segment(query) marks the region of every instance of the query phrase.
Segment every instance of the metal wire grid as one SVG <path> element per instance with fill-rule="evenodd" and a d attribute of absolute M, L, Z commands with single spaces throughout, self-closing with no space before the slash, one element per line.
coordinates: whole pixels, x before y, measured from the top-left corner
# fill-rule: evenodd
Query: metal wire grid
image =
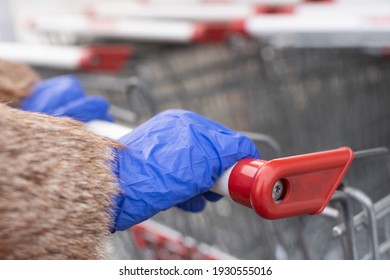
<path fill-rule="evenodd" d="M 293 154 L 342 145 L 349 145 L 356 149 L 362 149 L 373 146 L 385 146 L 389 144 L 389 122 L 387 106 L 390 102 L 388 94 L 390 69 L 388 61 L 364 55 L 357 50 L 295 50 L 291 49 L 276 50 L 253 43 L 244 43 L 237 47 L 216 46 L 208 47 L 197 47 L 169 53 L 140 65 L 138 71 L 152 89 L 159 110 L 175 107 L 186 108 L 200 113 L 236 129 L 265 133 L 275 137 L 284 149 L 286 154 Z"/>

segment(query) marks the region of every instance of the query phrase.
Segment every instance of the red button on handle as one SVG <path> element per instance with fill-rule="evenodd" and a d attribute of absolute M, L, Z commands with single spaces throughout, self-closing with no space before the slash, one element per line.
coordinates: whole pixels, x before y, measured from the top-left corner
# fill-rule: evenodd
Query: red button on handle
<path fill-rule="evenodd" d="M 289 157 L 276 159 L 268 161 L 249 159 L 245 159 L 238 162 L 234 167 L 231 172 L 228 183 L 229 193 L 233 200 L 254 209 L 257 214 L 268 219 L 277 219 L 299 215 L 308 214 L 319 214 L 326 206 L 340 183 L 353 159 L 353 151 L 347 147 L 343 147 L 338 149 Z"/>

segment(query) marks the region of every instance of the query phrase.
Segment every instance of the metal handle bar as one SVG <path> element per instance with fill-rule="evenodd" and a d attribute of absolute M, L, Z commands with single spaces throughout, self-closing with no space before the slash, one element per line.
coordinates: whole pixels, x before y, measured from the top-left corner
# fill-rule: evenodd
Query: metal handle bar
<path fill-rule="evenodd" d="M 129 46 L 119 45 L 94 45 L 82 47 L 70 46 L 59 46 L 32 44 L 11 43 L 7 42 L 0 42 L 0 58 L 17 61 L 37 66 L 74 70 L 95 71 L 115 72 L 120 70 L 127 59 L 131 57 L 132 51 Z"/>
<path fill-rule="evenodd" d="M 183 43 L 211 43 L 224 41 L 232 29 L 225 24 L 202 22 L 196 22 L 167 20 L 145 19 L 109 19 L 91 18 L 81 15 L 65 15 L 51 15 L 36 17 L 30 19 L 30 25 L 33 30 L 46 34 L 59 33 L 71 34 L 79 36 L 106 38 L 110 38 L 141 41 Z"/>

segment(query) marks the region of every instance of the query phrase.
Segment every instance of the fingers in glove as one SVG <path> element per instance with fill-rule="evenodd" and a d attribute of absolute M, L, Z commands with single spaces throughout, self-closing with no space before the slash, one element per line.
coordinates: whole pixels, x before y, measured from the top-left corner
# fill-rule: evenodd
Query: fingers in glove
<path fill-rule="evenodd" d="M 220 200 L 220 199 L 224 197 L 223 196 L 213 192 L 209 191 L 203 194 L 203 195 L 206 200 L 212 202 L 216 202 Z"/>
<path fill-rule="evenodd" d="M 57 116 L 68 116 L 83 122 L 86 122 L 97 119 L 111 121 L 113 120 L 112 116 L 108 113 L 109 105 L 108 101 L 102 97 L 96 96 L 88 96 L 83 98 L 73 101 L 57 109 L 53 114 Z"/>
<path fill-rule="evenodd" d="M 181 209 L 185 211 L 191 212 L 195 213 L 200 212 L 204 209 L 206 205 L 206 201 L 202 195 L 198 195 L 184 202 L 177 204 L 176 206 Z"/>
<path fill-rule="evenodd" d="M 37 83 L 30 96 L 24 99 L 21 108 L 25 110 L 50 114 L 55 110 L 64 105 L 72 101 L 74 101 L 84 97 L 85 95 L 81 84 L 78 78 L 68 75 L 70 76 L 62 76 L 49 79 Z"/>

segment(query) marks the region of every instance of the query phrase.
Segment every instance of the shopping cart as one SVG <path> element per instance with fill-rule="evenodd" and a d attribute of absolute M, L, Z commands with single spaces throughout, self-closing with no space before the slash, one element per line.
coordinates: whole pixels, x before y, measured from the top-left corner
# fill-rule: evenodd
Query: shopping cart
<path fill-rule="evenodd" d="M 207 46 L 176 49 L 170 52 L 160 53 L 158 58 L 145 59 L 138 65 L 137 74 L 148 85 L 158 111 L 170 108 L 182 108 L 192 110 L 239 130 L 261 132 L 271 135 L 283 148 L 283 156 L 324 150 L 344 145 L 350 146 L 356 151 L 374 147 L 389 146 L 389 119 L 387 107 L 390 101 L 386 91 L 390 86 L 387 79 L 382 78 L 390 74 L 390 70 L 386 61 L 363 55 L 358 50 L 326 49 L 277 50 L 251 42 L 243 42 L 238 46 Z M 203 214 L 193 215 L 174 209 L 157 215 L 153 220 L 179 233 L 183 240 L 196 240 L 198 245 L 209 246 L 236 258 L 251 259 L 320 259 L 359 258 L 369 257 L 367 233 L 372 232 L 372 227 L 367 230 L 359 217 L 358 234 L 345 230 L 345 222 L 343 206 L 344 200 L 350 201 L 353 216 L 363 211 L 362 205 L 348 192 L 336 192 L 335 201 L 330 201 L 331 209 L 321 216 L 304 216 L 273 221 L 261 219 L 246 208 L 226 200 L 210 205 Z M 354 162 L 347 173 L 345 184 L 369 196 L 372 201 L 376 221 L 378 243 L 383 244 L 388 237 L 386 210 L 388 200 L 380 201 L 389 194 L 388 156 L 377 156 Z M 156 253 L 155 244 L 147 250 L 144 242 L 134 242 L 130 240 L 143 240 L 140 229 L 135 237 L 129 237 L 128 233 L 118 234 L 116 241 L 118 245 L 118 258 L 151 258 Z M 264 157 L 269 159 L 281 156 L 266 144 L 258 148 Z M 375 246 L 384 252 L 387 246 Z M 383 253 L 380 258 L 389 258 L 389 254 Z M 156 229 L 157 237 L 165 235 Z M 161 245 L 161 250 L 167 252 L 166 248 Z M 149 238 L 155 236 L 149 231 Z M 353 256 L 351 248 L 356 248 Z M 170 240 L 166 237 L 159 240 Z"/>
<path fill-rule="evenodd" d="M 227 3 L 173 3 L 169 4 L 156 1 L 149 3 L 126 2 L 108 3 L 93 2 L 86 8 L 88 12 L 71 14 L 63 13 L 42 15 L 36 16 L 32 15 L 28 22 L 31 29 L 39 34 L 49 37 L 58 36 L 73 38 L 72 43 L 77 43 L 84 38 L 96 38 L 181 44 L 216 43 L 224 42 L 239 34 L 266 41 L 275 46 L 282 47 L 290 46 L 294 47 L 365 48 L 387 48 L 389 43 L 388 4 L 383 1 L 379 1 L 375 3 L 361 1 L 352 4 L 349 0 L 327 1 L 306 1 L 264 1 L 248 3 L 231 2 Z"/>
<path fill-rule="evenodd" d="M 390 250 L 389 242 L 390 194 L 374 203 L 368 195 L 345 182 L 341 182 L 353 159 L 357 161 L 386 156 L 387 162 L 385 169 L 390 172 L 389 152 L 388 148 L 377 148 L 353 153 L 350 148 L 345 148 L 284 158 L 268 161 L 263 160 L 243 159 L 231 168 L 225 171 L 212 190 L 213 191 L 232 198 L 234 202 L 253 208 L 258 215 L 268 219 L 279 219 L 306 214 L 320 214 L 338 224 L 333 227 L 332 232 L 334 237 L 342 238 L 343 257 L 349 259 L 374 259 L 387 258 Z M 198 241 L 192 237 L 181 233 L 153 220 L 149 220 L 133 227 L 131 231 L 135 246 L 147 253 L 147 257 L 157 259 L 234 259 L 235 257 L 216 248 Z M 104 136 L 116 139 L 132 131 L 126 127 L 101 121 L 93 121 L 87 125 L 93 131 Z M 276 153 L 280 153 L 280 149 L 273 139 L 261 134 L 250 134 L 258 144 L 267 145 L 274 149 Z M 364 229 L 367 242 L 358 241 L 357 232 L 360 236 Z M 251 227 L 248 223 L 240 229 L 244 232 Z M 369 252 L 361 256 L 362 247 Z M 355 215 L 356 208 L 363 210 Z M 329 201 L 338 207 L 329 206 Z M 228 213 L 225 218 L 231 219 Z M 125 240 L 131 237 L 124 235 Z M 244 236 L 239 236 L 241 242 Z"/>

